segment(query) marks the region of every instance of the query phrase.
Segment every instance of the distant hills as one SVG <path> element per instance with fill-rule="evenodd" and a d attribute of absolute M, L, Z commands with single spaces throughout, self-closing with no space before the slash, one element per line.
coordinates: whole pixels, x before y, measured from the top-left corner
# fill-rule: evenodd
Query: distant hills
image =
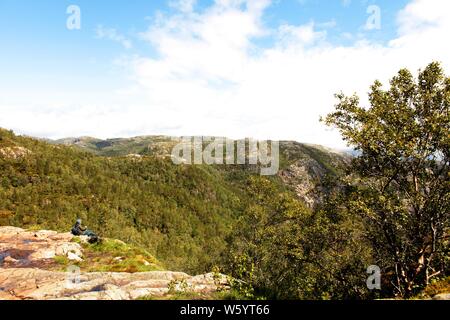
<path fill-rule="evenodd" d="M 336 174 L 344 163 L 348 162 L 351 157 L 350 153 L 335 150 L 318 145 L 307 144 L 291 141 L 280 141 L 280 161 L 281 167 L 278 175 L 285 184 L 295 191 L 300 198 L 306 202 L 308 206 L 313 206 L 317 198 L 310 194 L 311 189 L 318 183 L 325 174 Z M 181 141 L 181 138 L 165 136 L 140 136 L 129 138 L 117 138 L 104 140 L 91 137 L 86 137 L 68 138 L 51 141 L 50 143 L 71 146 L 94 153 L 95 155 L 111 157 L 139 155 L 144 156 L 154 156 L 170 158 L 172 148 Z"/>
<path fill-rule="evenodd" d="M 59 144 L 78 147 L 92 152 L 98 155 L 107 156 L 125 156 L 129 154 L 151 155 L 155 154 L 164 155 L 169 155 L 173 146 L 181 141 L 180 137 L 159 135 L 155 136 L 140 136 L 128 138 L 122 138 L 100 139 L 86 136 L 65 138 L 54 140 L 47 139 L 48 143 Z M 311 148 L 327 154 L 331 154 L 343 156 L 347 156 L 352 153 L 350 150 L 346 151 L 336 150 L 319 145 L 299 143 L 292 141 L 280 141 L 280 145 L 282 149 L 292 149 L 292 145 L 302 146 L 305 148 Z"/>

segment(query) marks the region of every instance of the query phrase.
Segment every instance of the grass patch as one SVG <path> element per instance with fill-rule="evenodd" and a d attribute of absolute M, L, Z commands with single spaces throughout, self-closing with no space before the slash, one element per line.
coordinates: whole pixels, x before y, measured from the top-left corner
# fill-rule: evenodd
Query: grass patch
<path fill-rule="evenodd" d="M 84 261 L 80 263 L 81 270 L 85 272 L 127 272 L 131 273 L 164 270 L 159 261 L 155 259 L 152 255 L 145 250 L 132 245 L 128 245 L 118 240 L 104 239 L 100 243 L 92 244 L 82 244 L 83 249 Z"/>
<path fill-rule="evenodd" d="M 38 225 L 33 225 L 29 226 L 25 229 L 28 231 L 35 232 L 43 230 L 42 226 Z"/>
<path fill-rule="evenodd" d="M 76 236 L 72 238 L 71 241 L 71 242 L 75 243 L 82 244 L 82 242 L 80 238 L 81 237 L 76 237 Z"/>
<path fill-rule="evenodd" d="M 58 265 L 64 266 L 68 266 L 71 263 L 69 259 L 65 256 L 56 256 L 55 255 L 54 260 Z"/>

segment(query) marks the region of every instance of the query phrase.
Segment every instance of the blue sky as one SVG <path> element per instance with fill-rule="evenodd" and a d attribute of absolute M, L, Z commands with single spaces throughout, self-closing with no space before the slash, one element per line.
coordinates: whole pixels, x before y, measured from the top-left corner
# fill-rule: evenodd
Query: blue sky
<path fill-rule="evenodd" d="M 414 70 L 435 59 L 448 63 L 448 51 L 437 39 L 439 34 L 447 35 L 449 13 L 447 1 L 441 0 L 391 0 L 228 0 L 206 1 L 181 0 L 161 1 L 137 0 L 128 1 L 88 0 L 0 0 L 0 126 L 11 128 L 20 133 L 56 138 L 71 135 L 92 135 L 104 137 L 146 134 L 253 136 L 259 138 L 292 139 L 334 146 L 342 145 L 336 133 L 331 133 L 318 123 L 319 116 L 333 107 L 332 93 L 342 90 L 349 90 L 364 94 L 370 82 L 378 78 L 385 80 L 401 67 L 406 66 Z M 68 30 L 66 26 L 68 5 L 77 5 L 81 11 L 81 30 Z M 366 9 L 374 5 L 381 10 L 380 28 L 369 30 L 365 27 L 370 16 Z M 330 74 L 325 82 L 317 77 L 322 68 Z M 311 92 L 328 98 L 315 99 Z M 344 67 L 349 71 L 340 75 Z M 294 113 L 298 121 L 291 120 Z M 434 50 L 424 51 L 424 46 Z"/>
<path fill-rule="evenodd" d="M 95 36 L 95 30 L 100 25 L 117 30 L 131 38 L 136 39 L 136 34 L 145 29 L 158 12 L 169 14 L 176 12 L 170 1 L 126 0 L 81 0 L 75 1 L 57 0 L 0 0 L 0 37 L 3 42 L 2 57 L 3 67 L 20 65 L 26 68 L 34 62 L 30 55 L 44 62 L 52 61 L 50 67 L 70 61 L 72 65 L 78 63 L 85 64 L 86 59 L 112 59 L 124 49 L 114 43 L 100 42 Z M 383 11 L 383 30 L 364 33 L 367 37 L 381 41 L 388 41 L 395 35 L 396 29 L 395 20 L 397 12 L 407 4 L 408 0 L 384 1 L 357 0 L 349 1 L 349 5 L 345 0 L 277 0 L 272 3 L 265 13 L 263 23 L 270 28 L 275 28 L 281 23 L 300 24 L 312 21 L 323 23 L 335 21 L 336 27 L 331 29 L 330 36 L 335 43 L 345 44 L 345 40 L 339 36 L 343 33 L 356 33 L 365 23 L 368 16 L 365 11 L 370 4 L 377 4 Z M 67 16 L 65 10 L 71 4 L 79 5 L 82 15 L 82 27 L 80 31 L 72 32 L 65 28 Z M 135 50 L 140 53 L 149 51 L 148 45 L 136 41 Z M 209 7 L 214 1 L 199 1 L 195 7 L 200 11 Z M 273 39 L 269 36 L 261 38 L 269 45 Z M 11 59 L 7 63 L 5 58 Z"/>

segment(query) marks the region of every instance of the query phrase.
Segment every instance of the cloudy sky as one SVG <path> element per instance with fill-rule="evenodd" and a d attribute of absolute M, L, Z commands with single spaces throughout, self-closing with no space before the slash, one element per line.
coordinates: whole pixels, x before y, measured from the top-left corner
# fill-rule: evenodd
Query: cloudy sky
<path fill-rule="evenodd" d="M 318 119 L 332 110 L 335 103 L 334 94 L 343 90 L 346 94 L 358 93 L 364 102 L 370 84 L 377 78 L 385 83 L 399 68 L 406 67 L 416 71 L 434 60 L 441 61 L 450 74 L 450 0 L 217 0 L 213 1 L 177 0 L 160 1 L 140 0 L 79 0 L 65 1 L 43 0 L 0 0 L 0 126 L 22 134 L 52 138 L 87 135 L 102 138 L 155 134 L 228 136 L 232 138 L 289 139 L 340 148 L 345 146 L 337 132 L 327 129 Z M 75 11 L 67 10 L 71 4 L 80 8 L 80 29 L 77 28 Z"/>

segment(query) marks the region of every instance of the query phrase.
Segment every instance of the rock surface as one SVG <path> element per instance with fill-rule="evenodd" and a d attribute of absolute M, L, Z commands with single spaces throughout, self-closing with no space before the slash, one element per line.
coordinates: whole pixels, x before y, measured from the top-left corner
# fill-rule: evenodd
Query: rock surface
<path fill-rule="evenodd" d="M 49 270 L 48 266 L 53 262 L 55 257 L 62 256 L 75 260 L 82 259 L 83 255 L 82 248 L 78 243 L 72 242 L 73 236 L 68 233 L 59 233 L 52 231 L 40 231 L 34 232 L 12 227 L 0 227 L 0 300 L 123 300 L 136 299 L 146 296 L 162 297 L 174 292 L 191 292 L 201 294 L 209 294 L 227 286 L 227 279 L 224 275 L 207 274 L 193 277 L 181 272 L 159 271 L 132 273 L 99 272 L 85 273 L 75 266 L 69 266 L 65 272 Z"/>
<path fill-rule="evenodd" d="M 81 273 L 75 268 L 66 272 L 58 272 L 27 268 L 0 269 L 0 299 L 13 300 L 116 300 L 125 300 L 136 299 L 146 296 L 162 297 L 170 293 L 170 290 L 207 294 L 216 291 L 218 283 L 213 274 L 209 274 L 193 277 L 181 272 L 159 271 L 136 273 L 113 273 L 109 272 Z M 225 285 L 227 279 L 223 278 L 220 283 Z"/>
<path fill-rule="evenodd" d="M 31 151 L 25 148 L 19 146 L 16 146 L 12 147 L 8 147 L 0 148 L 0 156 L 3 157 L 13 159 L 17 159 L 22 158 L 28 155 L 29 154 L 31 154 Z"/>
<path fill-rule="evenodd" d="M 450 293 L 441 293 L 443 294 L 438 294 L 432 297 L 434 298 L 431 299 L 436 300 L 450 300 Z"/>
<path fill-rule="evenodd" d="M 286 167 L 279 171 L 278 175 L 286 185 L 290 186 L 296 193 L 299 198 L 304 201 L 307 206 L 311 208 L 323 201 L 323 193 L 319 185 L 323 180 L 326 175 L 332 172 L 330 168 L 340 168 L 350 160 L 349 156 L 320 146 L 309 145 L 286 141 L 281 143 L 281 151 L 286 159 L 288 164 Z"/>
<path fill-rule="evenodd" d="M 69 233 L 58 233 L 54 231 L 40 230 L 42 231 L 26 231 L 20 228 L 10 227 L 0 227 L 0 267 L 5 268 L 21 267 L 44 268 L 54 262 L 55 256 L 63 256 L 68 258 L 69 260 L 80 261 L 83 255 L 81 246 L 77 243 L 71 242 L 74 236 Z"/>

